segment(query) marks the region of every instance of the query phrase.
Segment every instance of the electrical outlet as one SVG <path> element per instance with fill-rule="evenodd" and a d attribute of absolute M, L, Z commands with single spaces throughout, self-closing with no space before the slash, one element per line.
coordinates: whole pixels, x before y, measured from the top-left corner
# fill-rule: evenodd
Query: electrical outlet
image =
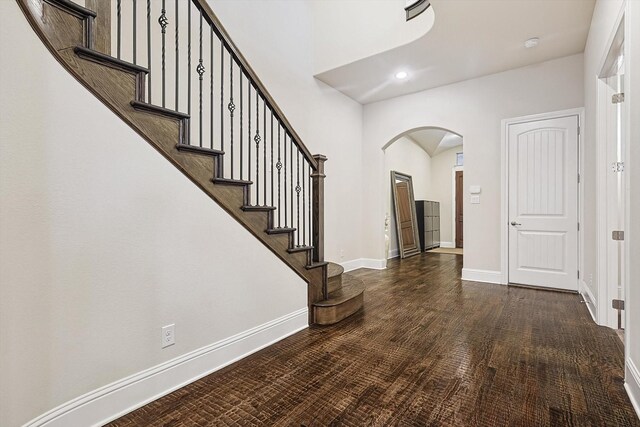
<path fill-rule="evenodd" d="M 162 348 L 164 348 L 175 344 L 175 324 L 173 324 L 162 327 L 162 339 L 161 344 Z"/>

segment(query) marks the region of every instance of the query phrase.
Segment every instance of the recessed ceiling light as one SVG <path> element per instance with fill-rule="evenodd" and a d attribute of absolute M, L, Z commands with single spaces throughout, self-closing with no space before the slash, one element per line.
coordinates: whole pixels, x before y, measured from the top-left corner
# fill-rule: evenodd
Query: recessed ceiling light
<path fill-rule="evenodd" d="M 396 73 L 395 76 L 398 79 L 404 79 L 408 77 L 408 73 L 405 71 L 400 71 Z"/>
<path fill-rule="evenodd" d="M 539 43 L 540 39 L 537 37 L 533 37 L 535 38 L 531 38 L 525 41 L 524 46 L 527 48 L 531 48 L 536 47 Z"/>

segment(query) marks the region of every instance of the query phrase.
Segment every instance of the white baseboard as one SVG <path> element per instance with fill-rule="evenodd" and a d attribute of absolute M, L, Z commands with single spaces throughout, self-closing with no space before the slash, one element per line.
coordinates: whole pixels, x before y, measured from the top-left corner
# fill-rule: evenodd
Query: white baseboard
<path fill-rule="evenodd" d="M 640 372 L 631 359 L 627 358 L 625 365 L 626 366 L 625 379 L 625 388 L 632 404 L 639 418 L 640 418 Z"/>
<path fill-rule="evenodd" d="M 59 406 L 27 423 L 23 427 L 101 426 L 169 393 L 239 360 L 282 339 L 308 327 L 308 308 L 304 308 L 225 339 L 191 352 L 93 391 Z"/>
<path fill-rule="evenodd" d="M 340 265 L 344 267 L 345 271 L 346 272 L 361 268 L 375 269 L 379 270 L 386 269 L 386 260 L 382 259 L 377 259 L 359 258 L 361 259 L 350 260 L 352 261 L 341 262 Z"/>
<path fill-rule="evenodd" d="M 463 268 L 462 271 L 462 280 L 474 281 L 479 282 L 499 284 L 503 284 L 503 276 L 500 271 L 496 271 L 475 269 Z"/>
<path fill-rule="evenodd" d="M 389 251 L 389 254 L 388 259 L 392 259 L 397 258 L 401 255 L 399 255 L 399 250 L 397 249 L 393 249 Z"/>
<path fill-rule="evenodd" d="M 443 248 L 455 248 L 456 246 L 454 242 L 440 242 L 440 247 Z"/>
<path fill-rule="evenodd" d="M 580 289 L 580 293 L 585 301 L 585 303 L 592 318 L 597 325 L 596 311 L 595 313 L 596 307 L 596 300 L 591 290 L 583 280 L 580 280 L 579 285 Z"/>

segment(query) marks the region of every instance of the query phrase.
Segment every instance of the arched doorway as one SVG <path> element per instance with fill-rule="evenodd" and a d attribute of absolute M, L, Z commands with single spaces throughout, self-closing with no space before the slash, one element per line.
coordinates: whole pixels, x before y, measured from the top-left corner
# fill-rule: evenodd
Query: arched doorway
<path fill-rule="evenodd" d="M 399 256 L 398 243 L 390 176 L 392 170 L 412 177 L 418 232 L 422 252 L 427 251 L 450 253 L 463 255 L 463 202 L 462 197 L 464 165 L 463 136 L 451 130 L 433 126 L 425 126 L 408 130 L 393 138 L 383 147 L 386 196 L 383 200 L 387 221 L 386 233 L 388 248 L 384 253 L 388 260 Z"/>

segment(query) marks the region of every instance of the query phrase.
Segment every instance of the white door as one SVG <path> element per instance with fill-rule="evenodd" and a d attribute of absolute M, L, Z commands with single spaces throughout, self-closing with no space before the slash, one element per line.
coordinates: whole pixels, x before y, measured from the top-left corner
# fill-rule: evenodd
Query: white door
<path fill-rule="evenodd" d="M 578 291 L 578 131 L 579 121 L 577 115 L 563 117 L 512 124 L 508 128 L 509 176 L 509 282 L 520 284 Z"/>

